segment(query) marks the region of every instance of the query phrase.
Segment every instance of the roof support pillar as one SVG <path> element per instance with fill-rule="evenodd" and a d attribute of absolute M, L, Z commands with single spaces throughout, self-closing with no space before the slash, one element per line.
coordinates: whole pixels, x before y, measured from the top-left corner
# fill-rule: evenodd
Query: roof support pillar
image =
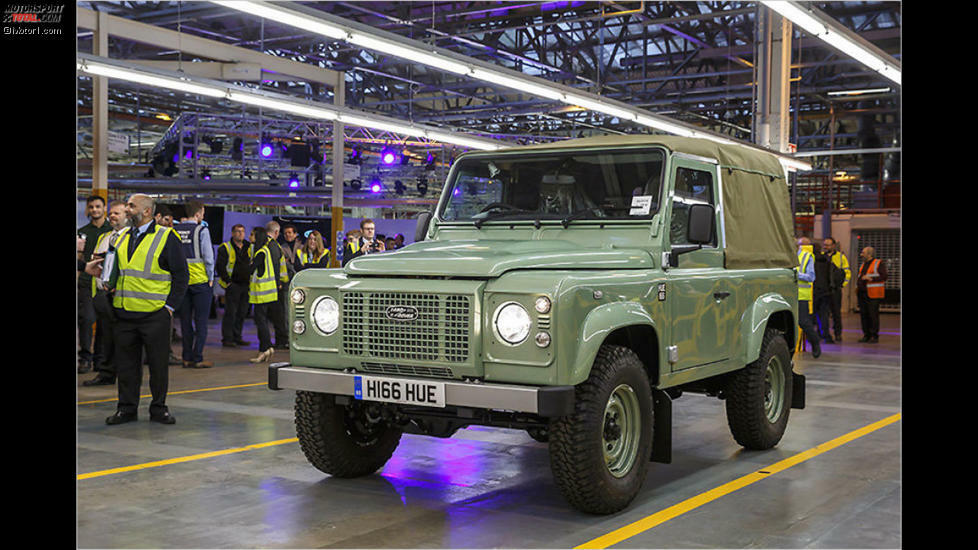
<path fill-rule="evenodd" d="M 100 196 L 108 203 L 108 163 L 107 159 L 108 147 L 108 78 L 101 76 L 93 76 L 93 104 L 92 133 L 93 137 L 92 194 Z M 93 40 L 93 55 L 108 57 L 108 36 L 106 20 L 107 13 L 98 12 Z"/>
<path fill-rule="evenodd" d="M 335 245 L 330 260 L 330 267 L 341 267 L 338 258 L 343 246 L 343 199 L 344 181 L 343 166 L 345 154 L 344 123 L 336 121 L 333 125 L 332 169 L 331 229 Z M 339 107 L 345 106 L 345 81 L 341 74 L 334 87 L 334 104 Z"/>
<path fill-rule="evenodd" d="M 790 127 L 789 110 L 790 88 L 790 66 L 792 31 L 792 23 L 770 9 L 762 8 L 758 10 L 756 34 L 758 47 L 757 64 L 757 104 L 755 108 L 755 144 L 784 153 L 788 152 L 788 144 Z"/>

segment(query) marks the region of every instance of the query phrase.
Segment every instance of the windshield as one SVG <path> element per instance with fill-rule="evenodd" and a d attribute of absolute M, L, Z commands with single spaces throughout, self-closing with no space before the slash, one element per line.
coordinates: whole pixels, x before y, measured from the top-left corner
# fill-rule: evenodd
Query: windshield
<path fill-rule="evenodd" d="M 467 158 L 459 160 L 449 185 L 450 192 L 441 215 L 443 221 L 473 221 L 478 225 L 487 220 L 560 220 L 566 224 L 573 220 L 599 219 L 609 220 L 647 219 L 658 212 L 665 154 L 660 148 L 643 150 L 558 152 Z"/>

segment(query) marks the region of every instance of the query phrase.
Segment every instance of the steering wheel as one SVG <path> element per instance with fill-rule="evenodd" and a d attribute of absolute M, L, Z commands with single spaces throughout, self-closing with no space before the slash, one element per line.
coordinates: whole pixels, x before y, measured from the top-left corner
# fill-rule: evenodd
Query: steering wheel
<path fill-rule="evenodd" d="M 503 209 L 515 211 L 524 211 L 524 209 L 516 207 L 512 205 L 505 203 L 500 202 L 496 202 L 488 205 L 479 211 L 479 213 L 484 213 L 494 209 Z"/>

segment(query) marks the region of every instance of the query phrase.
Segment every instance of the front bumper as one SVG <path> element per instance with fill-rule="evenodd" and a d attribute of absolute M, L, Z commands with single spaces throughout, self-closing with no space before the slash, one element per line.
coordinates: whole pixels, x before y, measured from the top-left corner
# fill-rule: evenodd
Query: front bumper
<path fill-rule="evenodd" d="M 544 417 L 566 416 L 574 412 L 574 386 L 544 386 L 540 387 L 503 384 L 450 381 L 441 381 L 445 386 L 445 405 L 511 411 L 531 413 Z M 354 374 L 328 369 L 293 366 L 289 363 L 275 363 L 269 366 L 268 385 L 271 390 L 289 389 L 348 396 L 354 396 Z M 406 377 L 384 376 L 388 378 L 411 379 Z"/>

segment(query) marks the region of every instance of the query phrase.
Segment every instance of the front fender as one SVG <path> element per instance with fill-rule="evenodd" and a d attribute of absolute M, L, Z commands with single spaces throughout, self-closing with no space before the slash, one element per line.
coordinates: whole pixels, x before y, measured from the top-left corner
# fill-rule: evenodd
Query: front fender
<path fill-rule="evenodd" d="M 655 323 L 650 313 L 641 305 L 635 302 L 615 302 L 598 306 L 591 310 L 586 317 L 578 334 L 578 345 L 570 365 L 568 384 L 575 385 L 580 383 L 587 379 L 592 365 L 600 347 L 608 335 L 621 328 L 638 325 L 651 327 L 655 331 Z"/>
<path fill-rule="evenodd" d="M 741 351 L 743 355 L 741 363 L 746 365 L 754 361 L 759 357 L 764 334 L 771 316 L 783 311 L 787 317 L 783 327 L 778 327 L 792 331 L 787 336 L 792 339 L 793 328 L 797 322 L 795 318 L 796 303 L 792 303 L 781 295 L 776 293 L 768 293 L 760 296 L 754 302 L 745 312 L 741 320 L 740 332 L 741 336 Z"/>

